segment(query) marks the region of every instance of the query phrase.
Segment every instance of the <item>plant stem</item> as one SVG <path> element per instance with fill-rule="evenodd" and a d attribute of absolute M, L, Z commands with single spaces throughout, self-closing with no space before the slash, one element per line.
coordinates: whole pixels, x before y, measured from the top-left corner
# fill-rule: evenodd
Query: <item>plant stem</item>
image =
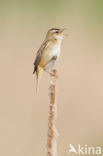
<path fill-rule="evenodd" d="M 50 82 L 49 91 L 49 100 L 50 98 L 49 111 L 48 124 L 48 128 L 47 143 L 47 156 L 57 156 L 57 135 L 58 135 L 55 124 L 55 121 L 57 113 L 56 102 L 55 98 L 56 94 L 55 96 L 56 92 L 56 82 L 57 76 L 57 72 L 54 68 L 54 70 L 52 70 L 53 75 L 49 78 L 51 78 Z"/>

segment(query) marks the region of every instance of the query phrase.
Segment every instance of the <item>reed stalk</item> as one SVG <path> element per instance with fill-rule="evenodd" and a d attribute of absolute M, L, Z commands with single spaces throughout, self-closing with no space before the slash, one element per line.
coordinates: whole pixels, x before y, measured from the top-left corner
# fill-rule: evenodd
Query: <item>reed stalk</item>
<path fill-rule="evenodd" d="M 57 156 L 57 137 L 58 135 L 57 130 L 55 124 L 56 117 L 57 113 L 56 98 L 56 82 L 57 76 L 57 72 L 54 68 L 54 70 L 52 70 L 53 75 L 51 76 L 50 77 L 49 95 L 49 99 L 50 101 L 49 106 L 49 110 L 48 123 L 48 127 L 47 142 L 47 156 Z"/>

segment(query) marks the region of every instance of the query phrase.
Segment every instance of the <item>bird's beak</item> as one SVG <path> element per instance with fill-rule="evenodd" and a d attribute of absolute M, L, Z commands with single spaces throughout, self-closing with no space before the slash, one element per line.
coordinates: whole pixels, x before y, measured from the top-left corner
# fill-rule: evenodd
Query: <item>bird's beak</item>
<path fill-rule="evenodd" d="M 65 36 L 69 36 L 69 35 L 64 33 L 65 30 L 67 30 L 67 28 L 63 28 L 65 29 L 61 29 L 60 33 L 64 34 L 62 35 Z"/>

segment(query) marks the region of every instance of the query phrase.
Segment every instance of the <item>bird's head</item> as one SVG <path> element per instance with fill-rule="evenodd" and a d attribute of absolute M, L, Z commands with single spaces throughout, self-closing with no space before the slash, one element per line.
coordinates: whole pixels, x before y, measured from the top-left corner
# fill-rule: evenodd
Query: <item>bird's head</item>
<path fill-rule="evenodd" d="M 65 35 L 64 36 L 64 31 L 67 29 L 63 29 L 54 28 L 50 29 L 47 33 L 46 37 L 49 39 L 51 39 L 62 40 Z"/>

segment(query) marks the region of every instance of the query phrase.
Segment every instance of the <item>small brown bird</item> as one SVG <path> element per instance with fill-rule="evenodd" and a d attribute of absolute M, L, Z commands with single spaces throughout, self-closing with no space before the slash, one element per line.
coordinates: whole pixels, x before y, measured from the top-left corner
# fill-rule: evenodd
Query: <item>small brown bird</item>
<path fill-rule="evenodd" d="M 36 85 L 36 90 L 38 90 L 38 85 L 40 78 L 40 76 L 43 70 L 47 72 L 51 75 L 52 75 L 51 71 L 50 71 L 56 63 L 58 61 L 60 54 L 60 49 L 62 40 L 64 35 L 63 33 L 65 29 L 64 29 L 53 28 L 48 31 L 45 39 L 41 46 L 37 52 L 36 58 L 34 62 L 34 68 L 33 75 L 36 71 L 37 84 Z"/>

